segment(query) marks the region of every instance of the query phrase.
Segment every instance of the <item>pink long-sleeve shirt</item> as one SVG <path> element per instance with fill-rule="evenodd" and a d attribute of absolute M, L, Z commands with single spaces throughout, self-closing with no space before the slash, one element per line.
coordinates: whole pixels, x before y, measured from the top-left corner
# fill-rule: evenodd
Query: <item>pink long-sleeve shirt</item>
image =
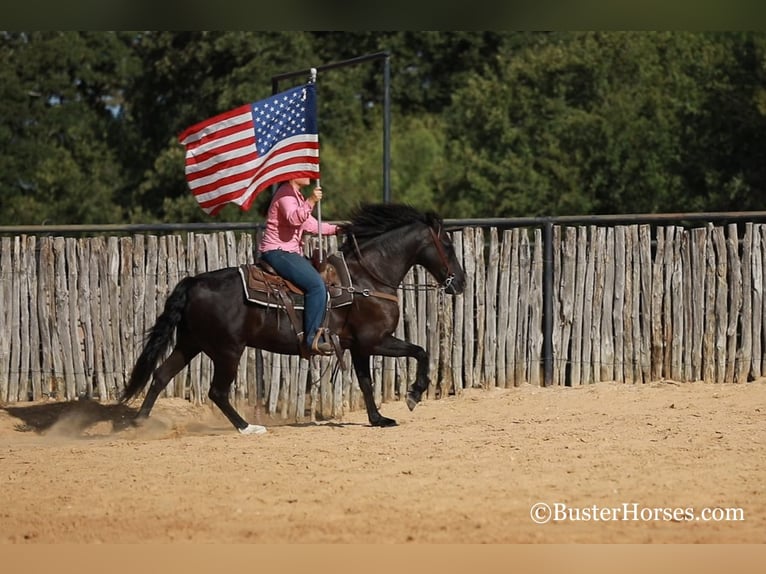
<path fill-rule="evenodd" d="M 265 231 L 260 244 L 260 251 L 265 252 L 277 249 L 289 252 L 302 253 L 303 242 L 303 233 L 319 234 L 319 224 L 312 214 L 312 205 L 307 201 L 299 190 L 294 189 L 288 181 L 280 185 L 271 201 L 267 214 Z M 322 235 L 331 235 L 337 232 L 337 225 L 322 222 Z"/>

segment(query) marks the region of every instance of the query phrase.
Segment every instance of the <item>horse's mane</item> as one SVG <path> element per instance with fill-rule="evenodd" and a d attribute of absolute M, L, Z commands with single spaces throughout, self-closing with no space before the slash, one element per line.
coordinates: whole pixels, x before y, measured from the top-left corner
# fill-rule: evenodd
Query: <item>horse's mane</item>
<path fill-rule="evenodd" d="M 350 223 L 345 225 L 346 234 L 351 233 L 360 241 L 380 236 L 390 231 L 415 223 L 421 223 L 429 227 L 434 227 L 441 224 L 442 220 L 435 212 L 431 211 L 422 212 L 409 205 L 401 204 L 362 204 L 351 214 Z"/>

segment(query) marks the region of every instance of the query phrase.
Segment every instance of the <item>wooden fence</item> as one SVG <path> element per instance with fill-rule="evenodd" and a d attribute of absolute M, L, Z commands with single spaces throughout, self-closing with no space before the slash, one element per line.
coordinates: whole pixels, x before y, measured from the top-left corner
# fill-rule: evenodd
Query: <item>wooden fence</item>
<path fill-rule="evenodd" d="M 553 320 L 554 385 L 577 385 L 604 380 L 637 383 L 657 380 L 739 382 L 759 378 L 766 368 L 763 352 L 766 306 L 763 302 L 766 225 L 749 223 L 742 225 L 742 238 L 736 225 L 691 227 L 646 225 L 554 227 Z M 154 322 L 172 288 L 184 276 L 253 260 L 253 236 L 248 233 L 230 231 L 200 234 L 108 236 L 80 238 L 25 235 L 0 238 L 0 401 L 12 402 L 43 398 L 72 399 L 83 396 L 112 401 L 121 391 L 141 347 L 144 333 Z M 416 266 L 405 279 L 400 295 L 402 317 L 396 335 L 423 346 L 430 354 L 432 379 L 429 398 L 460 393 L 465 388 L 542 384 L 543 313 L 543 248 L 540 228 L 467 227 L 452 236 L 469 280 L 464 294 L 453 298 L 433 289 L 421 289 L 431 281 L 424 270 Z M 321 357 L 308 361 L 248 349 L 242 358 L 233 399 L 263 405 L 268 412 L 295 421 L 307 416 L 337 417 L 346 411 L 364 408 L 353 372 L 343 371 L 332 381 L 332 360 Z M 415 360 L 373 358 L 376 399 L 380 402 L 398 400 L 414 377 Z M 169 386 L 165 394 L 204 402 L 212 369 L 207 357 L 198 357 Z"/>

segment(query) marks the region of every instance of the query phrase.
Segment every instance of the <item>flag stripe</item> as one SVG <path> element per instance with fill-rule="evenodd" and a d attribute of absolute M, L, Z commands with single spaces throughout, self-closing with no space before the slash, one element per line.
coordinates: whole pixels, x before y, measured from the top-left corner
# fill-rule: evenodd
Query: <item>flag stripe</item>
<path fill-rule="evenodd" d="M 187 146 L 204 139 L 206 137 L 215 136 L 216 133 L 231 126 L 245 124 L 252 121 L 252 109 L 251 105 L 244 105 L 199 123 L 187 129 L 178 138 L 181 143 Z"/>
<path fill-rule="evenodd" d="M 190 180 L 189 185 L 192 191 L 196 193 L 199 190 L 203 191 L 213 188 L 218 184 L 224 180 L 230 180 L 233 176 L 242 181 L 251 180 L 257 177 L 259 173 L 268 171 L 274 163 L 278 164 L 287 159 L 291 160 L 294 164 L 296 160 L 310 162 L 318 166 L 318 154 L 308 154 L 303 150 L 298 150 L 292 153 L 279 154 L 278 159 L 271 157 L 269 162 L 265 164 L 258 159 L 253 162 L 242 164 L 233 164 L 222 166 L 214 173 L 208 176 Z"/>
<path fill-rule="evenodd" d="M 232 141 L 225 142 L 214 150 L 196 149 L 192 149 L 188 150 L 186 155 L 187 173 L 193 174 L 198 171 L 202 171 L 221 162 L 222 157 L 233 158 L 240 157 L 245 154 L 254 153 L 257 155 L 257 150 L 252 141 L 252 137 L 248 137 Z"/>
<path fill-rule="evenodd" d="M 205 162 L 188 167 L 186 172 L 190 187 L 194 187 L 196 180 L 209 177 L 227 166 L 243 165 L 247 169 L 257 169 L 264 163 L 272 160 L 277 161 L 280 154 L 287 153 L 302 153 L 308 156 L 318 156 L 318 144 L 313 136 L 295 136 L 278 144 L 265 156 L 259 157 L 254 146 L 232 150 L 210 159 Z"/>
<path fill-rule="evenodd" d="M 243 186 L 247 186 L 253 181 L 259 178 L 275 166 L 280 167 L 288 163 L 294 164 L 302 162 L 314 164 L 314 171 L 318 173 L 318 150 L 308 150 L 304 148 L 289 150 L 269 156 L 264 162 L 262 157 L 246 163 L 235 163 L 219 167 L 215 171 L 198 178 L 189 179 L 189 187 L 195 195 L 214 191 L 216 187 L 238 181 L 242 182 Z"/>
<path fill-rule="evenodd" d="M 205 200 L 219 195 L 225 195 L 230 191 L 239 187 L 260 186 L 264 179 L 281 174 L 289 174 L 290 168 L 305 172 L 310 171 L 315 174 L 318 172 L 318 158 L 314 158 L 314 162 L 302 156 L 295 157 L 287 158 L 280 162 L 269 163 L 266 169 L 259 170 L 254 169 L 220 178 L 210 184 L 197 186 L 192 191 L 198 200 Z"/>
<path fill-rule="evenodd" d="M 199 140 L 187 146 L 187 152 L 189 152 L 195 157 L 207 157 L 218 152 L 223 148 L 233 145 L 250 145 L 254 144 L 254 134 L 252 122 L 245 124 L 241 124 L 235 127 L 227 127 L 214 134 L 210 134 Z"/>
<path fill-rule="evenodd" d="M 247 210 L 257 195 L 255 192 L 256 185 L 255 183 L 247 189 L 241 189 L 206 200 L 197 199 L 203 209 L 210 214 L 214 215 L 227 203 L 233 203 L 239 205 L 243 210 Z M 258 181 L 257 186 L 262 189 L 284 180 L 286 172 L 292 178 L 305 177 L 312 178 L 316 176 L 316 171 L 312 168 L 302 171 L 295 171 L 295 166 L 287 170 L 283 170 L 275 173 L 268 177 L 263 178 Z"/>

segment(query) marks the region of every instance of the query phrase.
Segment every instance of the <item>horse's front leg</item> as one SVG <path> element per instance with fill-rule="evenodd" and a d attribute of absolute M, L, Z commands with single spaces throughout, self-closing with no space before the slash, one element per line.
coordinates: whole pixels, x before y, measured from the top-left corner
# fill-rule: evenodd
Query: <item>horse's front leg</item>
<path fill-rule="evenodd" d="M 351 355 L 359 386 L 364 399 L 369 421 L 372 426 L 377 426 L 384 427 L 397 425 L 395 420 L 381 415 L 374 400 L 370 367 L 370 355 L 360 353 L 352 351 Z"/>
<path fill-rule="evenodd" d="M 406 403 L 411 412 L 415 408 L 420 401 L 423 393 L 427 391 L 429 384 L 429 355 L 423 348 L 417 345 L 397 338 L 390 335 L 374 348 L 372 354 L 391 357 L 411 357 L 417 360 L 417 368 L 416 379 L 412 385 L 408 390 L 406 397 Z"/>

